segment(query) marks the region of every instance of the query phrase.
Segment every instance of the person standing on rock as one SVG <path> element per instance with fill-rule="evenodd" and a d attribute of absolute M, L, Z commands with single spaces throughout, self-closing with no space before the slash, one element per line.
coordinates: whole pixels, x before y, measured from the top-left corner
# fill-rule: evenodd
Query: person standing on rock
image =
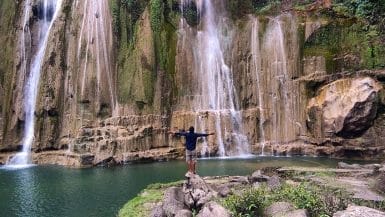
<path fill-rule="evenodd" d="M 197 158 L 196 147 L 197 138 L 202 137 L 206 137 L 210 135 L 214 135 L 216 133 L 203 134 L 205 133 L 195 133 L 194 131 L 194 127 L 191 126 L 188 132 L 184 131 L 174 132 L 168 132 L 177 136 L 181 136 L 185 137 L 186 155 L 186 160 L 188 167 L 188 172 L 190 172 L 196 174 L 196 162 Z"/>

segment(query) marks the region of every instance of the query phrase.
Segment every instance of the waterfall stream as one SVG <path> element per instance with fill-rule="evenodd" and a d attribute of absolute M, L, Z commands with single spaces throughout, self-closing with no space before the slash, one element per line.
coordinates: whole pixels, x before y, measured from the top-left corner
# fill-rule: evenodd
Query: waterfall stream
<path fill-rule="evenodd" d="M 261 71 L 261 54 L 260 50 L 259 33 L 258 35 L 259 29 L 259 23 L 258 18 L 253 18 L 252 22 L 251 45 L 251 49 L 252 61 L 251 65 L 254 70 L 255 70 L 256 80 L 256 86 L 258 94 L 258 102 L 260 114 L 259 121 L 260 138 L 260 142 L 262 146 L 261 155 L 264 155 L 264 149 L 266 140 L 265 135 L 264 124 L 266 120 L 264 110 L 265 108 L 263 96 L 262 87 L 263 86 L 261 78 L 262 78 Z"/>
<path fill-rule="evenodd" d="M 251 49 L 252 59 L 252 69 L 256 77 L 256 84 L 258 91 L 258 102 L 260 110 L 260 119 L 259 128 L 261 136 L 260 141 L 261 151 L 264 155 L 265 144 L 277 145 L 294 141 L 298 133 L 298 126 L 301 119 L 298 113 L 299 99 L 299 85 L 295 83 L 293 79 L 298 71 L 298 64 L 299 48 L 295 18 L 289 14 L 285 14 L 280 16 L 269 19 L 265 32 L 263 37 L 259 37 L 259 23 L 257 18 L 252 19 Z"/>
<path fill-rule="evenodd" d="M 78 43 L 77 48 L 77 59 L 81 72 L 80 95 L 82 99 L 88 99 L 86 88 L 90 86 L 87 82 L 91 82 L 94 75 L 96 76 L 96 100 L 98 104 L 101 104 L 102 93 L 106 92 L 109 98 L 112 116 L 116 116 L 118 112 L 117 111 L 116 95 L 113 84 L 112 69 L 113 64 L 111 59 L 112 55 L 112 27 L 109 3 L 108 1 L 92 0 L 76 0 L 76 7 L 83 6 L 83 11 Z M 104 82 L 107 86 L 102 86 Z M 100 107 L 101 105 L 96 106 Z"/>
<path fill-rule="evenodd" d="M 206 131 L 209 125 L 214 125 L 216 136 L 216 142 L 218 145 L 218 155 L 222 157 L 229 156 L 245 156 L 250 153 L 249 148 L 248 139 L 243 133 L 242 119 L 238 104 L 231 70 L 225 61 L 225 51 L 231 40 L 231 31 L 226 22 L 228 19 L 225 14 L 223 4 L 215 8 L 213 0 L 196 1 L 197 6 L 201 19 L 200 27 L 192 40 L 194 44 L 194 52 L 197 83 L 197 87 L 195 91 L 191 109 L 196 112 L 195 127 L 198 131 Z M 207 155 L 207 142 L 206 140 L 202 150 L 202 155 Z M 202 114 L 207 116 L 211 116 L 214 123 L 208 123 L 210 118 L 206 119 L 202 118 Z M 189 28 L 184 25 L 182 20 L 182 28 Z M 190 2 L 186 0 L 185 4 Z"/>
<path fill-rule="evenodd" d="M 39 88 L 39 84 L 41 69 L 46 49 L 51 28 L 61 8 L 62 0 L 45 0 L 41 2 L 40 8 L 42 10 L 39 15 L 38 28 L 38 34 L 39 38 L 36 53 L 32 54 L 32 58 L 30 66 L 28 66 L 28 59 L 26 55 L 26 47 L 27 42 L 26 38 L 26 34 L 30 35 L 29 22 L 31 7 L 31 0 L 26 0 L 24 11 L 23 26 L 20 41 L 21 46 L 22 70 L 28 77 L 25 84 L 24 91 L 24 102 L 25 120 L 24 133 L 22 141 L 23 146 L 22 151 L 18 153 L 7 162 L 7 165 L 13 165 L 18 167 L 22 167 L 32 163 L 31 154 L 31 148 L 34 140 L 35 124 L 35 111 L 37 96 Z"/>

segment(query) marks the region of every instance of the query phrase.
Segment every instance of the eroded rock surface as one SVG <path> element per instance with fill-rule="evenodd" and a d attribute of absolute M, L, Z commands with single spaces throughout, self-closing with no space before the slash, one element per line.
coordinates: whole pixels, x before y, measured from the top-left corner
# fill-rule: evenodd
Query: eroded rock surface
<path fill-rule="evenodd" d="M 369 77 L 361 77 L 363 78 L 342 79 L 331 83 L 321 88 L 317 96 L 309 101 L 307 110 L 308 118 L 307 122 L 312 132 L 317 138 L 332 137 L 337 135 L 348 138 L 357 137 L 371 126 L 372 126 L 377 113 L 378 98 L 378 94 L 382 87 L 377 81 Z"/>
<path fill-rule="evenodd" d="M 191 173 L 186 174 L 187 180 L 183 186 L 184 198 L 185 204 L 191 209 L 199 209 L 205 204 L 212 199 L 212 197 L 216 196 L 218 194 L 198 175 L 193 174 Z"/>
<path fill-rule="evenodd" d="M 231 216 L 228 210 L 227 211 L 224 207 L 213 201 L 206 203 L 202 209 L 198 214 L 197 217 L 220 217 L 218 216 L 225 217 L 229 217 Z"/>
<path fill-rule="evenodd" d="M 385 216 L 385 212 L 383 212 L 370 208 L 362 206 L 352 206 L 354 205 L 350 206 L 345 210 L 344 211 L 340 211 L 334 214 L 333 217 L 383 217 Z"/>
<path fill-rule="evenodd" d="M 162 207 L 166 216 L 174 216 L 180 211 L 185 209 L 186 207 L 184 203 L 184 193 L 181 187 L 172 187 L 166 190 L 164 197 L 163 206 L 164 207 Z"/>
<path fill-rule="evenodd" d="M 289 212 L 295 210 L 293 204 L 286 202 L 275 202 L 264 210 L 264 215 L 266 215 L 268 217 L 272 217 L 281 215 L 287 212 Z"/>

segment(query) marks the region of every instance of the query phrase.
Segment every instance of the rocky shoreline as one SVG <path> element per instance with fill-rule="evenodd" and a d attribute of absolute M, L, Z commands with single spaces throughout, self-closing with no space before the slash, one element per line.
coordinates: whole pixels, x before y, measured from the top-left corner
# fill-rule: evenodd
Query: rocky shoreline
<path fill-rule="evenodd" d="M 385 216 L 384 180 L 385 170 L 385 164 L 352 165 L 340 162 L 337 168 L 302 168 L 298 167 L 266 168 L 256 171 L 248 176 L 201 177 L 195 174 L 187 173 L 184 181 L 167 184 L 159 184 L 151 185 L 136 197 L 128 202 L 119 212 L 119 217 L 134 216 L 168 217 L 173 216 L 183 217 L 196 216 L 204 217 L 215 216 L 240 216 L 244 215 L 277 217 L 288 216 L 292 217 L 327 216 L 340 217 L 345 216 L 356 217 L 376 217 Z"/>

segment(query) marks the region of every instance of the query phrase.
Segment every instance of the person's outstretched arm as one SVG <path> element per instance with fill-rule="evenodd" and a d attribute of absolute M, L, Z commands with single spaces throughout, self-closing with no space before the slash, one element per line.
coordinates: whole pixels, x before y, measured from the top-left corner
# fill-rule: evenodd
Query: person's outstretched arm
<path fill-rule="evenodd" d="M 184 136 L 188 133 L 185 131 L 179 131 L 177 132 L 169 131 L 168 134 L 172 134 L 178 136 Z"/>
<path fill-rule="evenodd" d="M 214 135 L 216 133 L 213 132 L 211 133 L 206 134 L 202 133 L 196 133 L 197 137 L 206 137 L 210 135 Z"/>

